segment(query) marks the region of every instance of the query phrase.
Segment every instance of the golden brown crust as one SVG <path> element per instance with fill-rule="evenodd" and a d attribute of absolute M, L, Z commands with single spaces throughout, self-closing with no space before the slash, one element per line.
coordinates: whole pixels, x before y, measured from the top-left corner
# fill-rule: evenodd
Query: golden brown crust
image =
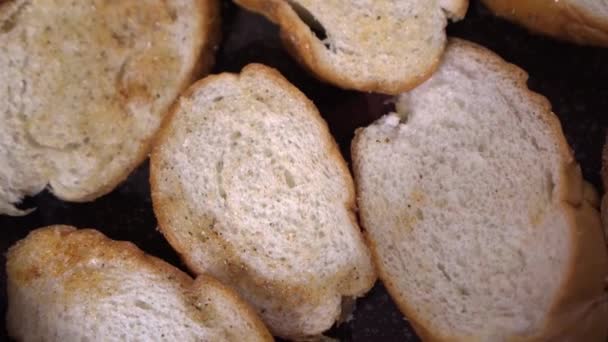
<path fill-rule="evenodd" d="M 302 37 L 299 35 L 293 35 L 289 33 L 289 29 L 281 30 L 281 38 L 288 53 L 302 65 L 305 69 L 314 74 L 323 81 L 336 85 L 342 88 L 368 92 L 396 95 L 414 88 L 428 79 L 437 69 L 439 65 L 439 59 L 435 60 L 432 66 L 427 70 L 422 71 L 412 79 L 398 82 L 378 79 L 365 82 L 359 82 L 351 79 L 337 72 L 330 67 L 323 63 L 319 63 L 313 51 L 309 49 L 302 49 L 307 44 L 302 42 L 302 39 L 315 39 L 312 37 Z"/>
<path fill-rule="evenodd" d="M 200 290 L 207 286 L 211 287 L 220 292 L 231 301 L 231 305 L 235 305 L 246 321 L 250 323 L 264 340 L 273 341 L 272 337 L 253 309 L 240 298 L 235 292 L 218 281 L 208 276 L 201 276 L 194 280 L 188 275 L 159 258 L 146 254 L 131 242 L 123 241 L 116 241 L 108 238 L 97 230 L 89 229 L 77 229 L 71 226 L 57 225 L 40 228 L 30 233 L 27 238 L 18 242 L 9 249 L 7 256 L 7 272 L 12 283 L 19 287 L 24 286 L 44 275 L 58 278 L 62 280 L 65 293 L 86 291 L 87 295 L 103 295 L 111 290 L 107 281 L 99 288 L 98 279 L 103 279 L 103 273 L 97 274 L 89 269 L 82 272 L 66 272 L 70 270 L 76 270 L 94 260 L 112 261 L 126 264 L 125 271 L 129 272 L 129 266 L 144 269 L 152 269 L 178 283 L 185 293 L 195 297 L 201 295 Z M 28 267 L 21 265 L 30 253 L 38 253 L 37 261 L 45 261 L 44 270 L 34 263 Z M 44 250 L 32 250 L 23 247 L 30 244 L 35 248 L 44 247 Z M 44 241 L 40 245 L 36 244 L 37 239 Z M 200 318 L 193 310 L 193 317 Z"/>
<path fill-rule="evenodd" d="M 477 55 L 486 62 L 507 71 L 528 97 L 544 114 L 541 118 L 552 132 L 561 155 L 565 161 L 561 171 L 564 182 L 559 188 L 564 190 L 558 195 L 562 207 L 570 222 L 572 247 L 574 249 L 561 294 L 557 295 L 543 326 L 536 335 L 523 337 L 513 336 L 508 341 L 536 341 L 567 337 L 575 341 L 603 341 L 608 335 L 608 327 L 603 319 L 608 311 L 605 304 L 606 298 L 605 286 L 608 275 L 608 256 L 605 243 L 598 243 L 604 239 L 597 209 L 584 199 L 584 182 L 578 165 L 573 157 L 556 115 L 552 113 L 549 101 L 544 97 L 528 89 L 527 84 L 528 74 L 518 67 L 505 61 L 501 57 L 479 45 L 464 40 L 452 38 L 448 44 L 448 49 L 453 46 L 464 47 L 470 50 L 475 50 Z M 410 319 L 410 323 L 424 341 L 454 340 L 455 336 L 441 335 L 428 329 L 431 325 L 422 318 L 415 315 L 416 311 L 409 307 L 407 298 L 402 297 L 386 271 L 382 268 L 376 245 L 367 232 L 366 237 L 380 278 L 403 314 Z M 355 182 L 358 183 L 359 171 L 358 145 L 360 137 L 356 135 L 351 146 L 351 153 L 353 161 Z M 361 224 L 365 230 L 369 226 L 369 220 L 365 212 L 360 212 Z"/>
<path fill-rule="evenodd" d="M 180 103 L 185 99 L 191 98 L 200 89 L 220 78 L 237 78 L 244 74 L 251 73 L 261 74 L 277 83 L 300 102 L 305 104 L 307 113 L 316 113 L 313 117 L 326 140 L 330 155 L 340 167 L 343 177 L 348 185 L 348 198 L 344 205 L 348 210 L 354 227 L 358 227 L 355 211 L 355 197 L 354 184 L 347 165 L 342 156 L 337 145 L 329 131 L 327 124 L 322 118 L 314 104 L 275 69 L 259 64 L 249 64 L 243 68 L 240 74 L 226 73 L 211 75 L 195 83 L 183 93 L 179 100 L 174 104 L 158 134 L 150 158 L 150 179 L 153 208 L 159 224 L 159 229 L 190 270 L 197 274 L 203 274 L 209 271 L 204 269 L 189 255 L 186 244 L 177 237 L 173 227 L 182 227 L 188 223 L 171 221 L 175 211 L 179 205 L 159 192 L 161 180 L 159 174 L 164 162 L 158 150 L 172 135 L 170 123 L 180 108 Z M 333 291 L 337 292 L 341 295 L 358 297 L 369 291 L 375 282 L 377 275 L 373 272 L 364 275 L 366 279 L 360 280 L 368 284 L 363 291 L 352 292 L 349 288 L 340 285 L 354 281 L 346 276 L 349 270 L 336 274 L 332 281 L 328 281 L 322 287 L 324 292 L 312 292 L 310 285 L 293 282 L 279 282 L 244 266 L 245 262 L 232 250 L 231 244 L 219 235 L 209 236 L 221 249 L 227 275 L 231 279 L 237 281 L 245 287 L 252 289 L 258 288 L 262 293 L 272 293 L 274 298 L 287 298 L 294 303 L 301 303 L 322 305 L 322 301 Z M 299 337 L 294 335 L 287 335 L 274 331 L 275 334 L 288 338 Z M 360 234 L 359 230 L 352 234 Z M 174 190 L 181 193 L 181 189 Z M 191 211 L 188 215 L 195 215 Z M 326 328 L 330 328 L 331 322 Z"/>
<path fill-rule="evenodd" d="M 23 245 L 41 239 L 48 248 L 40 253 L 49 256 L 44 259 L 49 261 L 44 266 L 45 272 L 58 276 L 67 270 L 72 269 L 96 256 L 102 256 L 107 260 L 115 259 L 120 260 L 126 259 L 144 267 L 151 267 L 159 270 L 159 273 L 172 275 L 184 288 L 191 285 L 192 279 L 187 275 L 173 266 L 155 257 L 146 254 L 131 242 L 111 240 L 97 230 L 89 229 L 77 229 L 71 226 L 55 225 L 37 229 L 29 233 L 27 238 L 18 242 L 9 249 L 7 256 L 7 270 L 11 270 L 13 265 L 20 263 L 21 259 L 16 257 L 15 253 L 20 250 Z M 13 280 L 19 282 L 25 282 L 33 280 L 42 275 L 34 269 L 30 269 L 23 273 L 15 272 Z M 88 279 L 81 279 L 83 286 L 94 286 L 94 284 L 87 285 Z"/>
<path fill-rule="evenodd" d="M 320 43 L 310 30 L 299 18 L 284 0 L 236 0 L 235 2 L 247 9 L 264 15 L 273 22 L 279 25 L 281 38 L 288 52 L 306 69 L 322 80 L 347 89 L 396 95 L 407 90 L 412 89 L 429 78 L 437 68 L 439 63 L 438 57 L 427 70 L 421 70 L 412 79 L 395 80 L 391 81 L 380 79 L 364 81 L 357 81 L 336 71 L 334 67 L 322 62 L 318 57 L 317 47 Z M 460 1 L 461 11 L 467 12 L 468 1 Z M 443 51 L 439 51 L 439 57 Z"/>
<path fill-rule="evenodd" d="M 193 83 L 210 72 L 215 62 L 215 53 L 221 40 L 221 20 L 220 5 L 218 0 L 196 0 L 198 10 L 202 18 L 205 18 L 205 25 L 202 32 L 206 32 L 207 33 L 205 38 L 197 49 L 200 53 L 196 64 L 193 68 L 190 79 L 184 82 L 180 88 L 180 93 Z"/>
<path fill-rule="evenodd" d="M 526 27 L 531 30 L 560 39 L 586 45 L 608 47 L 608 19 L 597 16 L 585 9 L 565 1 L 531 0 L 483 0 L 481 1 L 497 15 Z"/>

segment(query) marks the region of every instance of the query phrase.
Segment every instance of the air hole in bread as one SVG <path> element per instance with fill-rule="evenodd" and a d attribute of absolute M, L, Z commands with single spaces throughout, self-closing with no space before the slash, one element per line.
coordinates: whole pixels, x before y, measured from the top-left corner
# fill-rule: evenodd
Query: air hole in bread
<path fill-rule="evenodd" d="M 291 7 L 298 16 L 303 23 L 307 25 L 316 37 L 318 39 L 324 44 L 326 48 L 330 49 L 330 44 L 328 40 L 327 32 L 320 22 L 305 8 L 294 0 L 287 0 L 287 4 Z"/>
<path fill-rule="evenodd" d="M 436 265 L 438 269 L 446 279 L 446 281 L 447 279 L 450 283 L 452 279 L 447 272 L 445 266 L 443 264 L 439 263 L 436 264 L 438 265 Z"/>
<path fill-rule="evenodd" d="M 78 149 L 81 145 L 78 143 L 69 143 L 65 146 L 65 150 L 74 150 Z"/>
<path fill-rule="evenodd" d="M 219 195 L 225 200 L 227 196 L 223 186 L 222 174 L 223 170 L 223 162 L 221 159 L 216 165 L 216 179 L 218 186 Z"/>
<path fill-rule="evenodd" d="M 284 170 L 284 174 L 285 180 L 286 183 L 289 188 L 294 188 L 296 184 L 294 178 L 292 174 L 289 170 Z"/>
<path fill-rule="evenodd" d="M 541 148 L 537 141 L 535 137 L 531 136 L 531 140 L 530 138 L 531 143 L 536 150 L 539 151 L 541 150 Z"/>
<path fill-rule="evenodd" d="M 140 300 L 136 300 L 134 305 L 144 310 L 148 311 L 153 310 L 153 307 L 151 305 L 144 301 Z"/>
<path fill-rule="evenodd" d="M 11 18 L 9 18 L 9 19 L 3 22 L 2 23 L 0 26 L 0 33 L 7 33 L 12 30 L 15 26 L 16 24 L 16 20 L 14 20 Z"/>
<path fill-rule="evenodd" d="M 548 198 L 549 201 L 552 201 L 555 188 L 555 184 L 553 180 L 553 176 L 552 173 L 547 171 L 546 174 L 546 186 Z"/>
<path fill-rule="evenodd" d="M 424 220 L 424 215 L 422 210 L 418 208 L 416 211 L 416 218 L 420 221 Z"/>
<path fill-rule="evenodd" d="M 470 296 L 470 292 L 467 288 L 463 287 L 458 287 L 458 290 L 459 294 L 465 297 Z"/>
<path fill-rule="evenodd" d="M 231 136 L 231 138 L 233 142 L 239 139 L 242 135 L 243 134 L 239 131 L 235 131 Z"/>

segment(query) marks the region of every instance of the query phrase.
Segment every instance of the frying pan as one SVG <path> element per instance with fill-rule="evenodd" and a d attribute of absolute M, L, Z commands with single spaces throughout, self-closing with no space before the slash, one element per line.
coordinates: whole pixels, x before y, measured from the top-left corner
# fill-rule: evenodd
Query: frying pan
<path fill-rule="evenodd" d="M 567 138 L 582 168 L 585 178 L 600 189 L 600 157 L 608 123 L 608 49 L 577 46 L 534 35 L 523 29 L 494 17 L 478 1 L 471 1 L 466 20 L 448 26 L 448 34 L 476 42 L 494 51 L 508 61 L 521 67 L 530 74 L 529 87 L 548 98 L 560 119 Z M 213 72 L 238 72 L 244 66 L 252 62 L 264 63 L 277 69 L 316 103 L 337 141 L 346 160 L 350 161 L 350 143 L 356 128 L 367 125 L 391 109 L 385 105 L 387 96 L 342 90 L 317 81 L 296 64 L 285 51 L 280 42 L 277 27 L 261 17 L 238 8 L 228 0 L 222 3 L 223 29 L 223 40 L 217 53 L 217 61 Z M 183 264 L 158 231 L 151 204 L 148 181 L 148 163 L 140 167 L 121 185 L 111 193 L 91 203 L 68 203 L 57 200 L 48 191 L 25 200 L 22 207 L 37 207 L 36 211 L 25 217 L 0 216 L 0 266 L 2 271 L 0 281 L 0 310 L 4 318 L 6 310 L 6 290 L 5 255 L 7 248 L 35 228 L 53 224 L 65 224 L 98 229 L 111 238 L 131 241 L 147 252 L 162 258 L 184 270 Z M 343 341 L 420 341 L 408 323 L 396 308 L 383 286 L 379 282 L 365 297 L 358 300 L 352 319 L 330 330 L 327 335 Z M 0 341 L 8 340 L 5 325 L 1 324 Z"/>

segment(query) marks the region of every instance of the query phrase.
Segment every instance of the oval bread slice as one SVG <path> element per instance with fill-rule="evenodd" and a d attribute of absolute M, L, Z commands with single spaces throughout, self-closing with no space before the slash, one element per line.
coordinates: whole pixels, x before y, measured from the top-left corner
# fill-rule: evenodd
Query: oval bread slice
<path fill-rule="evenodd" d="M 593 191 L 587 191 L 579 168 L 570 151 L 557 118 L 551 111 L 549 101 L 527 89 L 525 73 L 482 47 L 454 39 L 448 45 L 444 59 L 436 74 L 419 87 L 397 97 L 397 111 L 358 131 L 352 146 L 352 152 L 360 213 L 381 278 L 400 308 L 424 339 L 459 341 L 604 341 L 606 337 L 608 257 Z"/>
<path fill-rule="evenodd" d="M 497 15 L 523 26 L 531 30 L 560 39 L 586 45 L 592 45 L 604 47 L 608 47 L 608 0 L 561 0 L 557 1 L 545 0 L 481 0 L 485 5 Z"/>
<path fill-rule="evenodd" d="M 199 73 L 208 69 L 213 59 L 211 53 L 218 34 L 218 3 L 214 0 L 149 0 L 127 1 L 91 0 L 79 1 L 56 0 L 12 0 L 0 2 L 0 143 L 0 214 L 20 215 L 27 213 L 14 207 L 25 195 L 34 195 L 48 186 L 57 197 L 70 201 L 88 201 L 109 192 L 129 174 L 147 156 L 150 141 L 168 108 L 175 98 Z"/>
<path fill-rule="evenodd" d="M 457 20 L 463 18 L 468 6 L 468 0 L 332 0 L 236 0 L 235 2 L 250 10 L 260 13 L 280 26 L 282 39 L 290 52 L 308 69 L 321 79 L 343 88 L 392 94 L 413 88 L 430 76 L 435 69 L 445 46 L 446 39 L 445 27 L 449 18 Z"/>
<path fill-rule="evenodd" d="M 96 230 L 79 230 L 66 226 L 51 226 L 34 231 L 10 249 L 7 256 L 8 302 L 7 326 L 10 336 L 21 341 L 272 341 L 272 337 L 252 309 L 231 290 L 209 276 L 200 276 L 195 281 L 181 271 L 157 258 L 147 255 L 131 243 L 112 241 Z"/>
<path fill-rule="evenodd" d="M 363 241 L 354 213 L 354 189 L 350 174 L 325 123 L 312 103 L 274 69 L 255 64 L 245 67 L 239 75 L 225 74 L 210 76 L 191 87 L 174 106 L 171 118 L 161 132 L 151 155 L 151 186 L 154 209 L 161 231 L 195 273 L 207 272 L 237 289 L 242 296 L 250 301 L 275 335 L 292 339 L 304 338 L 320 334 L 331 326 L 340 315 L 343 297 L 358 297 L 368 291 L 376 279 L 369 253 Z"/>

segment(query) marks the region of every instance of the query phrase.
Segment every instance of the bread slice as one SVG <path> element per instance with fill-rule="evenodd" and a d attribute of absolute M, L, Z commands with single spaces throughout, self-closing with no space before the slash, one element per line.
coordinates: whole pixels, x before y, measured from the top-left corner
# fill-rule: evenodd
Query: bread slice
<path fill-rule="evenodd" d="M 435 69 L 444 48 L 446 40 L 445 29 L 448 19 L 458 20 L 464 17 L 468 6 L 468 0 L 390 0 L 356 1 L 339 0 L 333 1 L 303 0 L 234 0 L 241 6 L 264 15 L 280 26 L 282 39 L 292 55 L 319 78 L 343 88 L 391 94 L 395 94 L 414 87 L 430 76 Z"/>
<path fill-rule="evenodd" d="M 543 0 L 481 0 L 485 5 L 497 15 L 521 25 L 531 30 L 560 39 L 586 45 L 594 45 L 608 48 L 608 0 L 561 0 L 557 1 Z"/>
<path fill-rule="evenodd" d="M 437 72 L 421 86 L 397 97 L 397 111 L 358 131 L 352 146 L 352 151 L 360 214 L 382 280 L 398 305 L 423 339 L 459 341 L 605 341 L 606 332 L 608 258 L 597 209 L 585 198 L 592 197 L 593 191 L 586 191 L 579 167 L 570 152 L 559 123 L 546 99 L 528 90 L 525 73 L 482 47 L 460 40 L 451 40 Z"/>
<path fill-rule="evenodd" d="M 192 86 L 175 105 L 167 125 L 162 128 L 151 156 L 151 187 L 154 209 L 161 231 L 195 273 L 206 272 L 237 289 L 244 298 L 250 301 L 275 335 L 292 339 L 306 338 L 317 335 L 329 328 L 340 315 L 342 301 L 361 296 L 371 288 L 376 278 L 369 253 L 362 238 L 354 212 L 354 190 L 351 176 L 327 127 L 312 102 L 272 68 L 253 64 L 244 68 L 239 75 L 225 74 L 210 76 Z"/>
<path fill-rule="evenodd" d="M 96 230 L 79 230 L 66 226 L 51 226 L 34 231 L 10 249 L 7 257 L 8 301 L 7 328 L 10 335 L 20 341 L 233 341 L 273 341 L 271 336 L 253 310 L 231 290 L 209 276 L 200 276 L 195 281 L 174 267 L 154 257 L 147 255 L 131 243 L 112 241 Z"/>
<path fill-rule="evenodd" d="M 14 0 L 0 2 L 0 133 L 0 214 L 20 215 L 28 213 L 13 206 L 25 196 L 35 194 L 48 186 L 57 197 L 70 201 L 88 201 L 109 192 L 129 174 L 147 155 L 150 141 L 168 108 L 175 98 L 200 72 L 208 70 L 212 61 L 212 47 L 216 44 L 218 29 L 218 3 L 214 0 L 73 1 L 63 0 Z"/>

